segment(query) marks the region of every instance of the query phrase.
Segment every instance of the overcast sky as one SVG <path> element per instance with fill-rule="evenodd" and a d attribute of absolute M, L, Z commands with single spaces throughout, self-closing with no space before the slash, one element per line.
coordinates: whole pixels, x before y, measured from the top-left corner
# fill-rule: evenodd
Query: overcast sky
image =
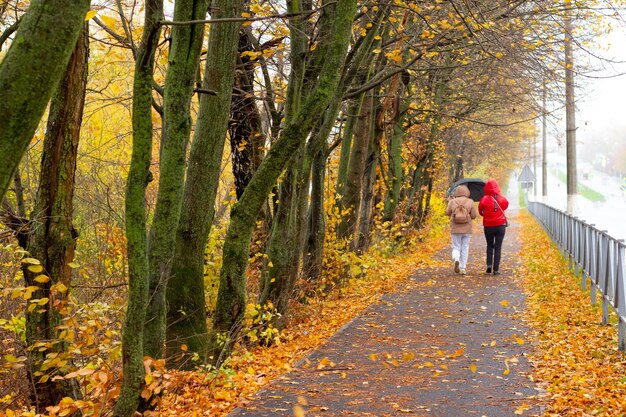
<path fill-rule="evenodd" d="M 616 77 L 591 79 L 592 78 L 578 77 L 577 83 L 582 86 L 577 93 L 577 139 L 584 145 L 599 139 L 623 142 L 626 146 L 626 75 Z M 619 29 L 598 41 L 609 47 L 608 51 L 598 51 L 601 55 L 621 61 L 626 61 L 626 31 Z M 607 65 L 607 68 L 597 75 L 606 77 L 620 73 L 626 73 L 626 63 Z"/>

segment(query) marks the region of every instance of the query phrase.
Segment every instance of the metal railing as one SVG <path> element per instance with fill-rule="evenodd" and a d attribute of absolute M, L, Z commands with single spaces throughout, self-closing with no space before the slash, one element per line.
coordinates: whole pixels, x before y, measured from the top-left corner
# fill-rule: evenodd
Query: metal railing
<path fill-rule="evenodd" d="M 576 275 L 580 275 L 582 287 L 586 291 L 588 278 L 591 283 L 590 294 L 592 303 L 596 304 L 599 293 L 602 298 L 602 324 L 609 324 L 609 309 L 612 308 L 618 316 L 618 347 L 620 351 L 626 351 L 626 285 L 625 281 L 626 251 L 626 246 L 623 241 L 609 236 L 606 231 L 596 229 L 593 225 L 585 222 L 564 212 L 542 203 L 528 201 L 527 206 L 529 210 L 548 232 L 561 251 L 568 259 L 569 265 Z"/>

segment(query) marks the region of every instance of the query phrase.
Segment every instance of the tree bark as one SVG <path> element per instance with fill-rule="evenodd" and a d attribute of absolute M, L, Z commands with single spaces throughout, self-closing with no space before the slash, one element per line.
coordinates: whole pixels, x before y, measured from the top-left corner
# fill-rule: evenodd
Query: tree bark
<path fill-rule="evenodd" d="M 0 199 L 4 196 L 13 175 L 36 130 L 50 98 L 64 73 L 84 22 L 84 18 L 91 2 L 87 0 L 33 0 L 22 19 L 14 41 L 0 64 L 0 88 L 3 98 L 0 103 Z"/>
<path fill-rule="evenodd" d="M 254 92 L 255 63 L 247 56 L 242 56 L 243 52 L 255 50 L 250 40 L 245 28 L 241 28 L 239 35 L 238 58 L 231 108 L 231 118 L 229 122 L 229 135 L 231 144 L 233 173 L 237 198 L 240 198 L 250 179 L 262 160 L 265 137 L 263 130 L 261 118 L 255 101 Z"/>
<path fill-rule="evenodd" d="M 259 296 L 259 303 L 263 306 L 271 302 L 280 314 L 284 316 L 286 312 L 291 290 L 298 274 L 298 267 L 294 264 L 299 245 L 298 239 L 301 226 L 299 222 L 299 201 L 301 188 L 298 183 L 301 175 L 300 170 L 306 157 L 302 146 L 291 160 L 290 165 L 279 187 L 279 200 L 278 209 L 273 220 L 267 245 L 268 265 L 264 268 L 261 281 L 261 290 Z M 284 323 L 278 319 L 275 324 Z"/>
<path fill-rule="evenodd" d="M 406 110 L 408 106 L 406 104 L 396 103 L 396 108 L 394 115 L 392 129 L 387 148 L 388 160 L 388 167 L 387 171 L 388 181 L 387 191 L 384 204 L 382 222 L 390 222 L 394 220 L 400 197 L 400 193 L 404 177 L 404 173 L 402 151 L 403 137 L 405 133 L 404 123 L 406 119 Z M 402 88 L 399 94 L 402 95 Z"/>
<path fill-rule="evenodd" d="M 371 231 L 373 223 L 373 212 L 375 192 L 374 188 L 376 181 L 376 167 L 378 166 L 380 155 L 380 143 L 384 134 L 384 127 L 383 123 L 376 123 L 372 121 L 372 136 L 364 166 L 363 177 L 363 184 L 361 194 L 361 202 L 359 210 L 359 219 L 357 229 L 357 235 L 354 242 L 354 250 L 361 253 L 365 251 L 369 248 L 371 241 Z M 372 112 L 378 116 L 373 119 L 382 121 L 380 113 L 382 110 L 379 103 Z"/>
<path fill-rule="evenodd" d="M 183 207 L 176 235 L 172 272 L 167 298 L 168 302 L 167 319 L 167 356 L 180 355 L 182 345 L 186 344 L 189 352 L 198 353 L 202 361 L 208 358 L 208 333 L 204 292 L 204 260 L 207 240 L 215 212 L 215 202 L 231 104 L 240 22 L 213 24 L 207 43 L 207 54 L 203 88 L 218 92 L 214 97 L 204 94 L 200 97 L 200 107 L 189 159 L 189 166 L 183 194 Z M 212 18 L 240 17 L 243 7 L 242 0 L 217 0 Z M 188 361 L 178 361 L 177 365 L 186 368 L 194 365 Z"/>
<path fill-rule="evenodd" d="M 353 240 L 355 236 L 358 216 L 360 208 L 363 183 L 365 168 L 365 163 L 368 153 L 369 146 L 372 135 L 373 100 L 373 94 L 371 91 L 366 94 L 357 123 L 355 127 L 355 134 L 351 152 L 347 179 L 346 182 L 345 193 L 342 199 L 343 212 L 341 221 L 337 228 L 337 236 L 341 239 L 347 239 L 350 246 L 353 247 Z"/>
<path fill-rule="evenodd" d="M 324 184 L 328 157 L 327 142 L 331 131 L 335 124 L 341 104 L 341 97 L 335 97 L 325 113 L 316 137 L 312 143 L 314 145 L 310 151 L 312 159 L 310 204 L 307 216 L 308 220 L 308 227 L 306 237 L 303 262 L 303 271 L 305 279 L 309 281 L 317 281 L 321 275 L 326 227 L 324 207 Z"/>
<path fill-rule="evenodd" d="M 303 274 L 306 279 L 311 282 L 317 281 L 321 275 L 322 269 L 324 247 L 326 228 L 326 224 L 324 206 L 324 193 L 325 189 L 324 184 L 326 176 L 326 168 L 328 157 L 326 153 L 326 143 L 324 142 L 323 147 L 316 152 L 313 158 L 312 168 L 311 189 L 311 201 L 308 214 L 308 228 L 304 255 Z"/>
<path fill-rule="evenodd" d="M 129 279 L 128 302 L 122 334 L 122 357 L 123 375 L 120 395 L 113 411 L 114 417 L 130 417 L 134 415 L 138 406 L 145 375 L 143 342 L 145 321 L 149 290 L 149 271 L 147 254 L 146 205 L 145 194 L 146 188 L 152 177 L 150 170 L 152 154 L 152 137 L 153 133 L 152 112 L 152 94 L 154 59 L 160 33 L 159 21 L 163 18 L 163 0 L 147 0 L 145 5 L 144 29 L 141 43 L 137 51 L 134 76 L 132 112 L 133 140 L 131 161 L 126 185 L 125 208 L 128 268 Z"/>
<path fill-rule="evenodd" d="M 66 343 L 59 339 L 60 310 L 66 303 L 67 293 L 53 289 L 60 283 L 68 289 L 71 285 L 72 268 L 68 265 L 73 261 L 77 234 L 72 224 L 75 169 L 86 92 L 89 46 L 89 37 L 86 26 L 79 38 L 64 75 L 52 100 L 44 142 L 39 184 L 35 201 L 31 223 L 38 226 L 32 228 L 27 247 L 30 256 L 40 261 L 49 280 L 42 284 L 34 279 L 42 272 L 32 273 L 25 264 L 23 269 L 26 285 L 40 287 L 33 295 L 33 299 L 48 299 L 49 303 L 40 309 L 26 310 L 26 339 L 28 346 L 40 342 L 59 341 L 46 351 L 35 349 L 31 352 L 30 378 L 34 383 L 34 402 L 38 412 L 45 412 L 45 407 L 58 404 L 63 397 L 79 398 L 81 394 L 76 379 L 62 379 L 41 381 L 35 374 L 47 355 L 54 352 L 61 353 L 66 349 Z"/>
<path fill-rule="evenodd" d="M 353 145 L 354 129 L 357 121 L 359 117 L 364 97 L 363 94 L 348 103 L 347 110 L 343 115 L 346 119 L 346 123 L 342 133 L 342 140 L 340 152 L 340 157 L 337 175 L 336 191 L 337 195 L 337 205 L 340 212 L 343 207 L 343 197 L 345 194 L 351 150 Z"/>
<path fill-rule="evenodd" d="M 204 32 L 204 24 L 176 25 L 172 27 L 172 41 L 168 67 L 165 80 L 163 130 L 160 151 L 160 166 L 159 184 L 156 204 L 148 241 L 149 279 L 149 302 L 144 333 L 144 354 L 156 358 L 162 357 L 166 339 L 166 295 L 173 259 L 172 248 L 175 244 L 176 232 L 180 218 L 183 195 L 187 148 L 191 127 L 190 105 L 196 78 Z M 206 16 L 207 0 L 179 0 L 175 2 L 174 21 L 204 20 Z"/>

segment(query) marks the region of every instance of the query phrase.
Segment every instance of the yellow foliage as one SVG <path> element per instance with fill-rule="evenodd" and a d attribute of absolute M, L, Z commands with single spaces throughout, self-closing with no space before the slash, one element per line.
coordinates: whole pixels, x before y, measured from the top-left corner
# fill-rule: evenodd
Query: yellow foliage
<path fill-rule="evenodd" d="M 580 280 L 568 268 L 567 263 L 541 227 L 526 213 L 522 213 L 521 218 L 523 275 L 527 277 L 529 315 L 528 319 L 535 331 L 535 336 L 539 349 L 534 356 L 535 378 L 546 390 L 550 400 L 544 416 L 572 416 L 595 415 L 601 406 L 602 415 L 619 416 L 626 408 L 626 386 L 624 382 L 626 367 L 623 356 L 616 348 L 616 330 L 614 326 L 599 326 L 601 316 L 599 306 L 591 306 L 588 294 L 580 289 Z"/>

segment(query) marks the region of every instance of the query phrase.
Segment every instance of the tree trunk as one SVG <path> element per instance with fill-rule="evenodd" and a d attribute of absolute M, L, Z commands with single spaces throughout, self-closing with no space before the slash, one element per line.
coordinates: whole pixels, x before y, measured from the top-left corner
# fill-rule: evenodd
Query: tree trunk
<path fill-rule="evenodd" d="M 337 228 L 337 236 L 341 239 L 347 239 L 351 247 L 355 235 L 360 207 L 365 168 L 365 164 L 372 134 L 373 100 L 373 94 L 371 91 L 366 94 L 357 123 L 355 127 L 355 134 L 351 152 L 347 179 L 346 182 L 345 193 L 342 199 L 343 212 L 341 221 Z"/>
<path fill-rule="evenodd" d="M 363 94 L 349 102 L 344 116 L 347 120 L 342 133 L 342 140 L 340 152 L 340 157 L 337 175 L 336 192 L 338 196 L 337 199 L 338 207 L 341 213 L 343 197 L 345 194 L 351 152 L 353 145 L 354 130 L 360 114 L 364 98 L 364 94 Z"/>
<path fill-rule="evenodd" d="M 317 281 L 321 275 L 322 267 L 326 226 L 324 206 L 324 193 L 325 189 L 324 184 L 326 176 L 326 168 L 328 157 L 326 153 L 326 143 L 324 142 L 323 147 L 316 152 L 314 156 L 312 165 L 311 192 L 311 202 L 309 207 L 308 222 L 308 229 L 304 257 L 303 274 L 306 279 L 311 282 Z"/>
<path fill-rule="evenodd" d="M 363 183 L 360 208 L 359 213 L 359 220 L 354 249 L 358 252 L 363 252 L 369 248 L 371 241 L 371 232 L 373 221 L 374 193 L 374 189 L 376 181 L 376 173 L 380 155 L 380 144 L 384 135 L 384 120 L 381 115 L 382 107 L 379 103 L 373 113 L 377 114 L 374 119 L 377 121 L 372 123 L 372 138 L 369 145 L 368 154 L 365 162 L 363 176 Z"/>
<path fill-rule="evenodd" d="M 310 204 L 307 216 L 308 220 L 308 225 L 303 256 L 303 269 L 304 277 L 309 281 L 315 281 L 319 279 L 322 268 L 324 244 L 326 229 L 324 206 L 324 184 L 328 157 L 327 142 L 331 131 L 335 124 L 342 101 L 340 97 L 335 97 L 325 114 L 316 137 L 312 143 L 314 145 L 310 151 L 312 159 Z"/>
<path fill-rule="evenodd" d="M 204 292 L 204 259 L 208 236 L 215 212 L 215 204 L 232 95 L 240 22 L 213 24 L 207 43 L 207 55 L 203 89 L 218 92 L 215 96 L 204 94 L 200 97 L 200 107 L 191 150 L 183 198 L 183 207 L 176 235 L 172 272 L 167 298 L 168 303 L 167 318 L 167 349 L 168 357 L 181 354 L 182 344 L 188 345 L 188 352 L 199 353 L 201 360 L 207 359 L 208 333 Z M 212 19 L 240 17 L 243 6 L 242 0 L 217 0 Z M 189 362 L 177 361 L 180 366 L 187 368 L 195 365 Z"/>
<path fill-rule="evenodd" d="M 219 364 L 221 358 L 217 356 L 222 351 L 228 355 L 233 338 L 238 331 L 245 304 L 246 272 L 250 240 L 257 216 L 266 198 L 289 160 L 306 139 L 315 122 L 318 120 L 336 92 L 341 73 L 349 40 L 356 7 L 356 0 L 339 0 L 333 5 L 329 5 L 323 13 L 332 13 L 333 25 L 332 29 L 322 35 L 329 38 L 326 52 L 314 90 L 288 119 L 281 137 L 275 142 L 249 183 L 239 201 L 233 208 L 223 251 L 223 263 L 220 275 L 220 285 L 214 319 L 214 328 L 216 335 L 213 345 L 216 360 Z"/>
<path fill-rule="evenodd" d="M 198 68 L 204 30 L 204 25 L 176 25 L 172 27 L 172 41 L 165 81 L 163 129 L 160 151 L 160 173 L 157 199 L 148 241 L 149 281 L 149 302 L 144 333 L 144 354 L 156 358 L 162 357 L 165 345 L 166 323 L 166 292 L 173 260 L 172 249 L 175 245 L 176 233 L 180 217 L 183 194 L 186 156 L 191 126 L 190 105 Z M 179 0 L 175 2 L 174 21 L 204 20 L 206 16 L 207 0 Z"/>
<path fill-rule="evenodd" d="M 262 159 L 265 142 L 265 136 L 263 132 L 261 117 L 257 108 L 254 95 L 255 63 L 249 56 L 241 56 L 245 52 L 254 50 L 245 28 L 241 28 L 239 35 L 238 61 L 233 92 L 233 97 L 231 105 L 231 118 L 229 122 L 229 135 L 231 144 L 233 173 L 237 198 L 240 198 L 254 172 L 258 167 Z"/>
<path fill-rule="evenodd" d="M 73 261 L 77 234 L 72 224 L 75 169 L 86 90 L 89 47 L 89 38 L 86 26 L 79 38 L 64 75 L 52 100 L 44 142 L 39 185 L 33 211 L 32 224 L 37 224 L 28 240 L 27 249 L 31 257 L 39 260 L 49 280 L 42 284 L 35 279 L 43 272 L 32 273 L 26 264 L 23 269 L 26 285 L 41 287 L 33 293 L 33 299 L 49 299 L 48 305 L 40 309 L 28 310 L 26 316 L 26 341 L 30 346 L 38 342 L 59 341 L 46 351 L 32 349 L 30 375 L 34 385 L 34 402 L 38 412 L 45 412 L 45 407 L 58 404 L 61 399 L 66 396 L 76 399 L 81 395 L 77 382 L 73 379 L 43 380 L 33 374 L 38 371 L 46 356 L 54 352 L 61 353 L 66 349 L 66 343 L 58 337 L 61 318 L 59 311 L 66 303 L 67 293 L 55 289 L 62 283 L 68 289 L 71 284 L 72 268 L 68 265 Z"/>
<path fill-rule="evenodd" d="M 301 188 L 298 184 L 304 159 L 305 158 L 303 146 L 292 159 L 279 189 L 279 200 L 278 209 L 274 217 L 267 246 L 268 264 L 262 273 L 261 290 L 259 296 L 259 304 L 266 305 L 269 301 L 276 307 L 278 312 L 282 315 L 286 313 L 291 290 L 297 278 L 298 270 L 297 266 L 293 264 L 299 245 L 298 239 L 300 235 L 299 212 L 298 213 Z M 275 323 L 279 326 L 285 322 L 280 320 Z"/>
<path fill-rule="evenodd" d="M 382 222 L 390 222 L 394 219 L 398 205 L 402 185 L 404 178 L 402 152 L 403 137 L 405 132 L 404 125 L 407 105 L 398 103 L 394 116 L 391 135 L 387 146 L 388 158 L 388 171 L 387 169 L 388 182 L 387 191 L 384 204 Z"/>
<path fill-rule="evenodd" d="M 279 210 L 272 224 L 272 229 L 268 243 L 268 250 L 269 260 L 272 266 L 267 268 L 263 275 L 262 290 L 259 303 L 264 306 L 269 300 L 275 305 L 282 318 L 275 323 L 278 328 L 284 327 L 296 282 L 301 274 L 301 265 L 308 223 L 307 218 L 310 187 L 311 166 L 314 152 L 318 148 L 317 143 L 322 138 L 317 134 L 313 132 L 311 142 L 296 155 L 292 161 L 281 187 Z M 336 114 L 336 106 L 331 110 Z"/>
<path fill-rule="evenodd" d="M 120 395 L 113 411 L 114 417 L 130 417 L 134 415 L 138 406 L 145 375 L 143 342 L 144 326 L 148 301 L 149 275 L 147 252 L 146 209 L 145 190 L 152 177 L 150 171 L 153 127 L 152 120 L 152 92 L 154 61 L 155 52 L 160 34 L 160 27 L 158 23 L 163 17 L 163 0 L 146 0 L 145 7 L 144 29 L 141 43 L 137 51 L 134 76 L 132 114 L 133 136 L 132 156 L 126 185 L 125 208 L 129 283 L 128 302 L 122 336 L 122 354 L 123 376 Z"/>
<path fill-rule="evenodd" d="M 434 168 L 435 158 L 435 146 L 439 132 L 442 118 L 441 114 L 436 114 L 430 118 L 430 131 L 425 143 L 425 152 L 418 162 L 414 172 L 412 185 L 409 196 L 406 213 L 408 217 L 413 216 L 412 224 L 417 228 L 422 227 L 422 222 L 428 213 L 432 188 L 432 172 Z M 444 103 L 449 81 L 449 70 L 431 75 L 430 84 L 434 92 L 433 105 L 435 109 L 441 109 Z M 417 209 L 415 207 L 417 201 Z"/>
<path fill-rule="evenodd" d="M 4 196 L 13 175 L 36 130 L 50 98 L 64 73 L 84 22 L 84 18 L 91 2 L 87 0 L 33 0 L 22 19 L 15 38 L 0 65 L 0 90 L 3 98 L 0 102 L 0 199 Z"/>

